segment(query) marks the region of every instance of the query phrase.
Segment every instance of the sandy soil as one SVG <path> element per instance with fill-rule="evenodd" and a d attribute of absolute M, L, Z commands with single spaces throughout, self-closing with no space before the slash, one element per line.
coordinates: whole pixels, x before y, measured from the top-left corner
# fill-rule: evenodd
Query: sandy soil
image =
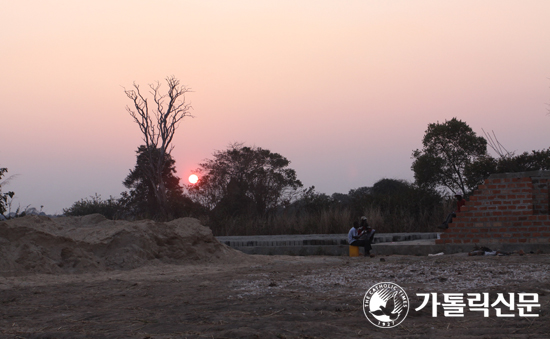
<path fill-rule="evenodd" d="M 136 267 L 113 267 L 100 263 L 89 267 L 91 271 L 57 271 L 50 274 L 51 266 L 45 273 L 36 268 L 2 271 L 0 278 L 0 337 L 5 338 L 437 338 L 445 337 L 466 338 L 550 338 L 550 254 L 469 257 L 464 254 L 431 257 L 409 256 L 379 256 L 372 258 L 356 258 L 317 256 L 301 257 L 279 256 L 247 256 L 221 246 L 210 254 L 218 259 L 206 260 L 192 250 L 195 260 L 153 258 Z M 444 318 L 441 307 L 437 318 L 432 318 L 430 305 L 418 312 L 414 310 L 422 301 L 415 293 L 489 292 L 493 302 L 497 293 L 521 292 L 538 293 L 541 307 L 536 310 L 540 317 L 528 318 L 516 316 L 512 318 L 497 318 L 493 310 L 487 319 L 480 313 L 466 310 L 463 318 Z M 377 282 L 390 281 L 403 286 L 411 301 L 411 308 L 408 316 L 400 326 L 390 329 L 380 329 L 368 322 L 363 313 L 362 302 L 365 291 Z M 196 243 L 194 249 L 211 248 L 211 243 Z M 16 267 L 5 263 L 3 267 Z"/>

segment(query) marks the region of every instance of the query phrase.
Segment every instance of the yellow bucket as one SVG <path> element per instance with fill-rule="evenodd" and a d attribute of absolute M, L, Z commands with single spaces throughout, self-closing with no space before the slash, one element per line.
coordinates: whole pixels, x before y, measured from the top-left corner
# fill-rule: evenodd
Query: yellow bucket
<path fill-rule="evenodd" d="M 350 245 L 349 248 L 349 256 L 352 257 L 358 257 L 360 255 L 359 248 L 359 247 Z"/>

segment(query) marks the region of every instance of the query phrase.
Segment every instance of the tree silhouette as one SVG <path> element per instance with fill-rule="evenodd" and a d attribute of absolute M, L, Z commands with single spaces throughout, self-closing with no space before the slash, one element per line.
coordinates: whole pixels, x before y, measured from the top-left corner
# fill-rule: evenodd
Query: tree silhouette
<path fill-rule="evenodd" d="M 487 155 L 487 141 L 482 137 L 478 137 L 472 129 L 464 122 L 454 118 L 444 123 L 435 123 L 429 124 L 423 139 L 423 149 L 415 150 L 412 155 L 414 159 L 412 166 L 416 183 L 421 187 L 432 188 L 442 187 L 446 188 L 455 194 L 466 194 L 474 188 L 467 181 L 464 174 L 465 168 L 478 158 Z"/>
<path fill-rule="evenodd" d="M 161 208 L 155 194 L 155 188 L 147 176 L 149 168 L 149 153 L 146 147 L 142 145 L 138 148 L 136 166 L 130 172 L 122 184 L 130 190 L 122 195 L 122 201 L 127 211 L 133 215 L 141 216 L 156 219 L 162 219 L 166 217 L 172 218 L 191 215 L 196 212 L 201 208 L 193 203 L 190 198 L 184 195 L 183 189 L 180 183 L 180 178 L 176 176 L 175 162 L 171 155 L 164 153 L 164 155 L 160 149 L 153 153 L 153 161 L 157 161 L 157 157 L 164 156 L 164 167 L 162 171 L 162 184 L 165 189 L 166 197 L 166 204 L 163 211 L 166 212 L 166 216 L 161 214 Z"/>
<path fill-rule="evenodd" d="M 156 200 L 161 218 L 165 219 L 169 218 L 168 211 L 168 192 L 163 177 L 165 169 L 170 168 L 169 162 L 174 160 L 169 156 L 174 147 L 171 142 L 182 118 L 190 115 L 191 106 L 185 101 L 185 94 L 191 91 L 186 86 L 180 85 L 180 81 L 173 76 L 165 78 L 168 86 L 167 94 L 160 94 L 160 82 L 148 85 L 154 102 L 150 106 L 148 99 L 142 94 L 138 85 L 134 83 L 133 89 L 125 90 L 125 94 L 133 101 L 133 107 L 126 107 L 127 111 L 138 125 L 143 136 L 144 148 L 137 151 L 148 159 L 145 163 L 142 159 L 143 166 L 140 170 L 142 178 L 149 182 L 150 193 Z M 158 156 L 160 154 L 166 156 Z"/>
<path fill-rule="evenodd" d="M 218 151 L 214 153 L 214 158 L 202 163 L 197 171 L 201 176 L 198 183 L 189 187 L 190 194 L 207 207 L 212 210 L 222 201 L 227 201 L 230 196 L 232 200 L 239 200 L 238 207 L 243 210 L 249 210 L 252 203 L 258 215 L 263 216 L 269 211 L 282 203 L 290 201 L 302 185 L 301 181 L 297 179 L 295 170 L 287 167 L 291 162 L 279 154 L 257 147 L 246 147 L 239 144 L 234 144 L 224 151 Z M 232 205 L 238 203 L 233 201 Z"/>

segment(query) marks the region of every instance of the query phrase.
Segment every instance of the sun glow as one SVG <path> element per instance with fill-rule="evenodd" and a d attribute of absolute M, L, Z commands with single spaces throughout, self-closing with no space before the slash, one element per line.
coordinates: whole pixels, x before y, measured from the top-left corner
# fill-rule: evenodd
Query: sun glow
<path fill-rule="evenodd" d="M 194 174 L 190 175 L 188 179 L 191 184 L 194 184 L 198 182 L 198 176 Z"/>

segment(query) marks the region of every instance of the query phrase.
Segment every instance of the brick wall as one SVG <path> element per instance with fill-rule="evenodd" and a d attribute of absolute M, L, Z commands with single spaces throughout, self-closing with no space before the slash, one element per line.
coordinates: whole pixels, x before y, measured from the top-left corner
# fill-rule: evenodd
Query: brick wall
<path fill-rule="evenodd" d="M 492 175 L 473 193 L 449 226 L 436 242 L 438 244 L 496 244 L 503 243 L 510 244 L 533 243 L 541 243 L 550 244 L 549 186 L 550 182 L 550 171 L 537 171 L 531 172 L 496 174 Z"/>

